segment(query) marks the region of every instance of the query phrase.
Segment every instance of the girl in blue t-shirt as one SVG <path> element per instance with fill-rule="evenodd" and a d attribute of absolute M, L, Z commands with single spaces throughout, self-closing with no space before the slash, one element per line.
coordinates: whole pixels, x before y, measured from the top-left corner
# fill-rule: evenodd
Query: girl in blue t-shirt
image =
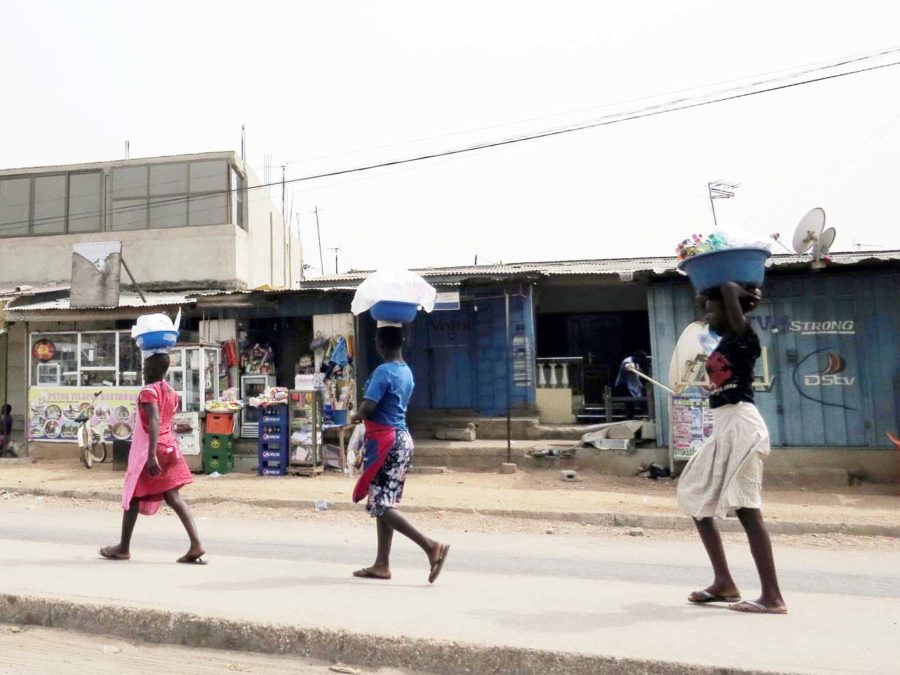
<path fill-rule="evenodd" d="M 419 532 L 396 508 L 402 496 L 403 489 L 413 450 L 413 442 L 406 424 L 406 409 L 414 387 L 412 372 L 402 358 L 403 335 L 400 326 L 378 326 L 376 333 L 376 349 L 384 361 L 373 373 L 367 384 L 363 401 L 354 421 L 364 420 L 366 426 L 365 469 L 354 491 L 354 502 L 367 496 L 366 511 L 376 519 L 378 544 L 375 562 L 372 566 L 355 571 L 353 576 L 374 579 L 391 579 L 389 558 L 394 530 L 398 531 L 419 545 L 427 555 L 430 567 L 428 582 L 433 583 L 440 573 L 449 551 L 449 545 L 438 542 Z"/>

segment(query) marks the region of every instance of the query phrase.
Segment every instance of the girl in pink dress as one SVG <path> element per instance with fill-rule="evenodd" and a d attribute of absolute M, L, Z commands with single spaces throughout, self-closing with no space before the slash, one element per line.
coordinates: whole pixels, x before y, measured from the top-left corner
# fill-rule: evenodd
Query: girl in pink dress
<path fill-rule="evenodd" d="M 176 562 L 206 564 L 202 557 L 205 553 L 198 536 L 191 510 L 179 493 L 181 487 L 193 481 L 192 475 L 180 450 L 172 429 L 172 419 L 180 404 L 178 395 L 165 380 L 170 361 L 167 353 L 155 353 L 144 360 L 144 386 L 138 397 L 138 420 L 134 430 L 122 498 L 123 516 L 121 538 L 117 545 L 102 547 L 99 552 L 102 557 L 113 560 L 130 560 L 130 540 L 139 514 L 152 515 L 156 513 L 164 500 L 178 515 L 190 539 L 190 549 Z"/>

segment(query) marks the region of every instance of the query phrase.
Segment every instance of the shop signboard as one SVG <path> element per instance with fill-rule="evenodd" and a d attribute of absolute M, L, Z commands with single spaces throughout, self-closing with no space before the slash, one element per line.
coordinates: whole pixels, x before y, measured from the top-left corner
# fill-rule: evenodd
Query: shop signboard
<path fill-rule="evenodd" d="M 436 311 L 443 311 L 460 310 L 460 295 L 459 291 L 437 291 L 433 309 Z"/>
<path fill-rule="evenodd" d="M 706 395 L 698 393 L 671 395 L 670 400 L 671 458 L 683 460 L 689 459 L 712 434 L 713 425 L 712 412 Z"/>
<path fill-rule="evenodd" d="M 201 450 L 199 413 L 195 412 L 177 412 L 173 417 L 173 429 L 181 451 L 185 455 L 201 455 Z"/>
<path fill-rule="evenodd" d="M 97 389 L 93 387 L 50 387 L 34 386 L 29 389 L 28 436 L 29 441 L 77 443 L 78 423 L 74 421 L 82 412 L 89 410 Z M 136 403 L 140 387 L 117 387 L 113 389 L 105 389 L 95 404 L 89 425 L 100 433 L 103 440 L 110 442 L 114 440 L 130 440 L 135 421 Z"/>

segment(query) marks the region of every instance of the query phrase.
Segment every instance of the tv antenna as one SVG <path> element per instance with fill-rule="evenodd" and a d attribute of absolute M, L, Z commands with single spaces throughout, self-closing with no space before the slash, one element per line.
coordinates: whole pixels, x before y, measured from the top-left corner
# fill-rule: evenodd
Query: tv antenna
<path fill-rule="evenodd" d="M 740 187 L 740 183 L 729 183 L 722 180 L 718 180 L 713 182 L 707 183 L 708 193 L 715 226 L 718 226 L 714 203 L 715 199 L 726 199 L 734 197 L 734 190 Z"/>

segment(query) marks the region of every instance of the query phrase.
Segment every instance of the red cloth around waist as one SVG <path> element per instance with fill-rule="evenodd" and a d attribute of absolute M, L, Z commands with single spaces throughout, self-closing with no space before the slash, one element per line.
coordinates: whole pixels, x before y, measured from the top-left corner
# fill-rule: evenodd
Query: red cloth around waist
<path fill-rule="evenodd" d="M 354 488 L 352 498 L 354 503 L 361 501 L 367 495 L 370 484 L 380 470 L 396 441 L 396 430 L 393 426 L 380 424 L 371 420 L 365 420 L 366 439 L 364 446 L 364 469 Z"/>

